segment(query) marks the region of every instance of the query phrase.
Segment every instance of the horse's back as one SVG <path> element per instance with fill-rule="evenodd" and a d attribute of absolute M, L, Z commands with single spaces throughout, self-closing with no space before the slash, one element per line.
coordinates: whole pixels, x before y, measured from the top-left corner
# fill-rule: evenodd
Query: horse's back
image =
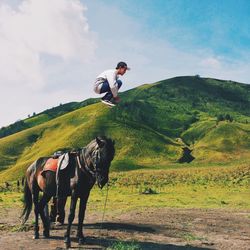
<path fill-rule="evenodd" d="M 35 161 L 27 168 L 26 173 L 27 174 L 35 173 L 37 171 L 41 170 L 45 164 L 46 162 L 49 158 L 50 157 L 41 157 L 39 158 Z"/>
<path fill-rule="evenodd" d="M 41 190 L 42 191 L 43 191 L 48 188 L 45 187 L 48 185 L 48 181 L 46 180 L 46 176 L 48 179 L 49 177 L 50 183 L 52 179 L 56 179 L 54 175 L 52 178 L 48 175 L 47 174 L 43 176 L 42 174 L 41 174 L 45 165 L 47 161 L 50 157 L 40 157 L 29 166 L 26 172 L 26 174 L 27 180 L 31 189 L 35 181 L 36 183 Z"/>

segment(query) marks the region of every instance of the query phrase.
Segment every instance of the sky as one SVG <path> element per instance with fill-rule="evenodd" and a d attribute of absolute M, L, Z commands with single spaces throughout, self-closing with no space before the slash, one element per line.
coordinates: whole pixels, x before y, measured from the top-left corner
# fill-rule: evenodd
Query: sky
<path fill-rule="evenodd" d="M 93 84 L 97 75 L 105 70 L 115 68 L 118 61 L 125 61 L 131 69 L 120 79 L 124 82 L 121 91 L 127 90 L 145 83 L 151 83 L 177 76 L 198 74 L 203 77 L 210 77 L 241 82 L 250 83 L 250 1 L 246 0 L 202 0 L 122 0 L 116 1 L 110 0 L 0 0 L 0 127 L 5 126 L 18 120 L 26 118 L 30 115 L 61 104 L 74 101 L 81 101 L 91 97 L 99 97 L 93 91 Z"/>

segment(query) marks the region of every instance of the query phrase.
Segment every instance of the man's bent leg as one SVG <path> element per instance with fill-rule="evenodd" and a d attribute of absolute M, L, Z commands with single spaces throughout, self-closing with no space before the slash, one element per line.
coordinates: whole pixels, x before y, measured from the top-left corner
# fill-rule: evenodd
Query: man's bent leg
<path fill-rule="evenodd" d="M 104 83 L 103 81 L 100 92 L 102 95 L 102 93 L 106 93 L 102 98 L 102 100 L 106 100 L 110 101 L 112 99 L 113 95 L 109 86 L 108 82 L 106 80 Z"/>

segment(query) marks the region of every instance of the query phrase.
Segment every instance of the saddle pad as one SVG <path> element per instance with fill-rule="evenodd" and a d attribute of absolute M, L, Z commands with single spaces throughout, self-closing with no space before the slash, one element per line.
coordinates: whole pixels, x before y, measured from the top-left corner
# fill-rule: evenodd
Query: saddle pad
<path fill-rule="evenodd" d="M 43 169 L 43 171 L 45 171 L 49 170 L 55 172 L 57 171 L 58 163 L 58 159 L 49 158 L 46 163 Z"/>

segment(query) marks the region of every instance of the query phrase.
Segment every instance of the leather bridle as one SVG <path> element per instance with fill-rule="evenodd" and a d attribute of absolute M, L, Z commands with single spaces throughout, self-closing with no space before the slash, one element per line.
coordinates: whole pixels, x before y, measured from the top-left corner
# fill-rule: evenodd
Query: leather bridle
<path fill-rule="evenodd" d="M 97 173 L 95 164 L 92 162 L 91 162 L 92 164 L 90 165 L 94 166 L 94 170 L 91 169 L 87 162 L 86 157 L 86 151 L 87 151 L 85 147 L 78 152 L 76 156 L 79 169 L 83 172 L 93 181 L 97 180 L 96 179 L 96 173 Z M 91 160 L 91 157 L 90 158 Z"/>

